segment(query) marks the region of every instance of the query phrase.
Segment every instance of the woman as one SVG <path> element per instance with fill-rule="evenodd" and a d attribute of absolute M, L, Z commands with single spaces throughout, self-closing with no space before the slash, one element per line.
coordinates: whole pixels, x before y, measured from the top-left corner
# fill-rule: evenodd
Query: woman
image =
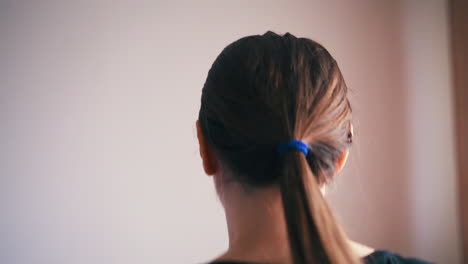
<path fill-rule="evenodd" d="M 268 32 L 263 35 L 249 36 L 236 41 L 225 48 L 212 65 L 203 89 L 197 131 L 205 173 L 213 176 L 215 186 L 225 210 L 229 235 L 229 250 L 211 263 L 348 263 L 424 263 L 417 260 L 403 258 L 388 251 L 378 251 L 350 241 L 337 223 L 322 193 L 323 188 L 344 167 L 352 141 L 351 109 L 344 80 L 336 62 L 324 47 L 310 39 L 298 38 L 288 33 L 283 36 Z"/>

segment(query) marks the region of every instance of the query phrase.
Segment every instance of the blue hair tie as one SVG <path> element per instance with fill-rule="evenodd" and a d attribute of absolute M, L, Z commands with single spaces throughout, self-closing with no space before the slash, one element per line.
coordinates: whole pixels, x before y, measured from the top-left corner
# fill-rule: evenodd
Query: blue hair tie
<path fill-rule="evenodd" d="M 309 146 L 304 142 L 300 140 L 295 139 L 291 139 L 287 141 L 279 144 L 278 143 L 277 150 L 278 154 L 281 155 L 285 152 L 289 150 L 298 150 L 302 152 L 305 156 L 307 156 L 309 151 Z"/>

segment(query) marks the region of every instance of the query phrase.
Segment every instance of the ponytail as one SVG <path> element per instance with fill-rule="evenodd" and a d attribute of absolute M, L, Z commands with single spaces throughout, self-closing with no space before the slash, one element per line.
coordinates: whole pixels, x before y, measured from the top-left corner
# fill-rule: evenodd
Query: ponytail
<path fill-rule="evenodd" d="M 343 263 L 350 264 L 361 263 L 359 259 L 352 251 L 345 235 L 337 223 L 326 201 L 321 192 L 316 176 L 312 172 L 306 158 L 301 152 L 295 151 L 287 151 L 282 158 L 283 164 L 279 182 L 287 228 L 289 236 L 289 241 L 293 262 L 297 264 L 314 263 L 326 264 L 329 263 Z"/>

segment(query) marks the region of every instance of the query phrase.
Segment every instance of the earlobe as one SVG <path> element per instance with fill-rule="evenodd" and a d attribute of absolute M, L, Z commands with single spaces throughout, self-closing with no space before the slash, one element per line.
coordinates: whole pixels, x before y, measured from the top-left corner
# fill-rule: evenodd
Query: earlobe
<path fill-rule="evenodd" d="M 344 167 L 344 164 L 345 166 L 349 154 L 349 150 L 345 150 L 347 151 L 343 151 L 337 161 L 337 162 L 335 170 L 335 174 L 339 173 Z"/>
<path fill-rule="evenodd" d="M 204 170 L 207 175 L 214 175 L 217 171 L 217 162 L 214 156 L 211 146 L 208 145 L 202 132 L 200 125 L 199 120 L 196 121 L 197 136 L 199 144 L 199 150 L 203 165 Z"/>

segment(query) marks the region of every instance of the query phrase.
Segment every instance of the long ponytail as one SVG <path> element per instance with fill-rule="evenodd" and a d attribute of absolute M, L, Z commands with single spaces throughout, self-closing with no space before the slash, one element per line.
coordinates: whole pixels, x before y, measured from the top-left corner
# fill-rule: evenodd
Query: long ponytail
<path fill-rule="evenodd" d="M 291 252 L 294 263 L 346 263 L 351 264 L 360 262 L 351 249 L 344 233 L 336 222 L 335 218 L 321 192 L 316 176 L 314 176 L 306 159 L 301 152 L 293 151 L 288 151 L 283 157 L 283 168 L 279 182 L 281 194 L 283 202 Z"/>

